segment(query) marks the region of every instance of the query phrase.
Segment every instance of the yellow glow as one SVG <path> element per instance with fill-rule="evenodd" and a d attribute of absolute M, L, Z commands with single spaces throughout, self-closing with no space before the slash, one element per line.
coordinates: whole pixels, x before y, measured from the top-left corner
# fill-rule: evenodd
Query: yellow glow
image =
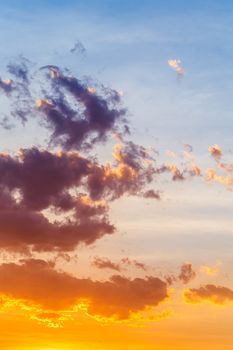
<path fill-rule="evenodd" d="M 35 102 L 36 107 L 40 108 L 47 107 L 53 107 L 53 105 L 49 100 L 45 99 L 37 99 Z"/>
<path fill-rule="evenodd" d="M 5 79 L 1 81 L 3 82 L 2 83 L 9 86 L 10 85 L 14 82 L 10 79 Z"/>
<path fill-rule="evenodd" d="M 88 87 L 87 89 L 90 94 L 95 94 L 96 93 L 96 89 L 93 87 Z"/>

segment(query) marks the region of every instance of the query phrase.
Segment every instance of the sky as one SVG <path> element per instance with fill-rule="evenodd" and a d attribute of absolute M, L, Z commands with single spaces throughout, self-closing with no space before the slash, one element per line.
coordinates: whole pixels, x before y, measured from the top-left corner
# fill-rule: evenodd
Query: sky
<path fill-rule="evenodd" d="M 233 179 L 232 97 L 233 85 L 233 4 L 229 1 L 188 1 L 127 0 L 46 1 L 10 0 L 0 3 L 0 43 L 1 47 L 0 74 L 0 327 L 0 346 L 7 350 L 61 350 L 118 349 L 155 350 L 232 349 L 233 262 L 232 201 Z"/>

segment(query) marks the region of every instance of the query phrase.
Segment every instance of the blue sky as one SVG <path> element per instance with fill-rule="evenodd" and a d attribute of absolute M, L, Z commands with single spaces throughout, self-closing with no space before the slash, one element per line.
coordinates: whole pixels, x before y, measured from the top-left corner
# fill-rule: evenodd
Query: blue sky
<path fill-rule="evenodd" d="M 41 65 L 53 62 L 62 65 L 67 65 L 74 71 L 82 75 L 89 74 L 106 83 L 126 92 L 125 101 L 133 117 L 135 126 L 141 130 L 149 128 L 153 130 L 153 136 L 168 141 L 172 138 L 172 142 L 193 142 L 198 132 L 198 144 L 204 148 L 207 144 L 220 139 L 228 146 L 232 124 L 231 110 L 233 106 L 231 97 L 233 72 L 233 30 L 231 25 L 233 16 L 233 4 L 228 1 L 208 1 L 204 3 L 200 1 L 191 2 L 179 1 L 109 1 L 10 1 L 0 5 L 1 14 L 0 25 L 0 44 L 3 49 L 2 58 L 2 66 L 12 57 L 22 54 Z M 166 63 L 168 58 L 180 58 L 187 72 L 182 82 L 177 83 L 175 76 Z M 78 56 L 69 55 L 69 50 L 78 38 L 87 49 L 87 56 L 84 60 Z"/>

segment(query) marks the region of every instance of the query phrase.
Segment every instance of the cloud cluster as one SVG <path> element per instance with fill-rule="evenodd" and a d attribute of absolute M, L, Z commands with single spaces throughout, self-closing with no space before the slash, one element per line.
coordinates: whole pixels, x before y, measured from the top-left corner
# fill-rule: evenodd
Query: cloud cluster
<path fill-rule="evenodd" d="M 123 135 L 129 133 L 126 117 L 126 110 L 122 108 L 119 94 L 115 90 L 102 89 L 102 94 L 92 89 L 83 81 L 56 66 L 48 65 L 33 73 L 29 61 L 21 57 L 17 63 L 10 63 L 7 68 L 12 79 L 0 80 L 0 86 L 6 92 L 12 107 L 11 114 L 20 118 L 26 123 L 29 118 L 37 118 L 50 132 L 49 142 L 45 148 L 34 147 L 20 150 L 16 155 L 0 153 L 0 248 L 19 252 L 40 251 L 72 251 L 81 243 L 90 244 L 104 235 L 113 233 L 116 229 L 108 220 L 108 202 L 115 200 L 126 194 L 157 198 L 160 196 L 153 190 L 145 190 L 146 185 L 151 183 L 155 174 L 152 158 L 146 149 L 129 141 L 124 140 Z M 114 149 L 112 161 L 103 164 L 89 154 L 89 150 L 98 143 L 106 141 L 113 133 L 118 134 L 121 141 Z M 50 149 L 52 145 L 59 145 L 61 152 L 55 152 Z"/>
<path fill-rule="evenodd" d="M 193 147 L 185 145 L 187 163 L 181 165 L 169 164 L 158 165 L 151 150 L 128 140 L 130 130 L 127 121 L 127 111 L 122 106 L 120 92 L 108 89 L 99 89 L 76 77 L 56 66 L 48 65 L 33 73 L 27 60 L 21 58 L 17 64 L 13 63 L 8 65 L 9 78 L 0 80 L 0 89 L 10 101 L 12 117 L 20 118 L 25 124 L 29 118 L 37 119 L 49 132 L 49 139 L 45 147 L 35 147 L 19 150 L 17 154 L 7 153 L 0 153 L 0 248 L 8 252 L 30 253 L 33 258 L 16 263 L 7 263 L 0 265 L 0 294 L 29 305 L 40 308 L 40 312 L 34 318 L 42 320 L 61 319 L 66 316 L 61 312 L 73 311 L 82 306 L 89 315 L 121 320 L 130 318 L 131 314 L 156 306 L 168 298 L 167 283 L 156 277 L 137 278 L 131 279 L 119 274 L 127 267 L 137 268 L 147 272 L 147 267 L 142 263 L 127 257 L 116 263 L 107 258 L 95 257 L 93 264 L 96 268 L 113 270 L 118 274 L 105 281 L 95 281 L 89 278 L 79 278 L 56 270 L 54 262 L 35 259 L 34 253 L 49 252 L 56 253 L 58 258 L 70 260 L 69 252 L 73 252 L 79 244 L 91 244 L 105 235 L 112 235 L 117 230 L 109 219 L 109 203 L 125 195 L 141 196 L 143 198 L 160 200 L 160 191 L 152 188 L 154 179 L 165 173 L 171 174 L 172 181 L 183 181 L 194 176 L 202 176 L 203 172 L 190 156 Z M 220 304 L 232 299 L 232 291 L 226 288 L 208 285 L 197 289 L 186 290 L 185 297 L 190 303 L 208 299 Z M 97 156 L 90 156 L 97 145 L 105 142 L 113 135 L 117 135 L 119 143 L 114 146 L 111 161 L 100 162 Z M 180 275 L 171 277 L 171 283 L 178 280 L 185 284 L 194 279 L 196 275 L 191 263 L 181 265 Z M 219 167 L 230 171 L 225 164 L 220 162 L 222 152 L 219 146 L 215 145 L 208 150 Z M 210 169 L 207 174 L 207 180 L 231 184 L 230 178 L 217 176 L 215 171 Z M 170 61 L 169 65 L 176 70 L 177 74 L 182 75 L 183 71 L 178 61 Z M 60 147 L 60 151 L 56 151 L 55 145 Z"/>
<path fill-rule="evenodd" d="M 108 206 L 106 201 L 116 199 L 125 194 L 139 195 L 146 184 L 153 180 L 153 167 L 146 162 L 147 158 L 142 148 L 130 143 L 114 152 L 115 161 L 111 164 L 107 163 L 103 165 L 99 164 L 94 160 L 86 158 L 75 151 L 54 153 L 49 151 L 36 148 L 20 150 L 19 154 L 14 157 L 4 153 L 0 154 L 0 185 L 1 189 L 0 202 L 0 247 L 15 250 L 25 250 L 28 246 L 38 251 L 63 250 L 72 250 L 81 242 L 89 244 L 106 234 L 112 234 L 116 228 L 108 222 Z M 63 218 L 59 221 L 52 221 L 46 213 L 46 209 Z"/>
<path fill-rule="evenodd" d="M 22 150 L 17 157 L 12 157 L 8 154 L 0 154 L 0 185 L 1 189 L 0 204 L 0 246 L 5 249 L 22 251 L 31 248 L 38 251 L 48 251 L 56 249 L 65 251 L 74 249 L 81 242 L 90 244 L 103 235 L 114 232 L 114 226 L 109 223 L 107 216 L 107 205 L 103 202 L 94 202 L 86 195 L 78 194 L 74 195 L 70 192 L 73 187 L 81 187 L 81 181 L 92 174 L 96 167 L 76 152 L 55 154 L 48 151 L 42 151 L 36 148 Z M 69 213 L 68 219 L 63 218 L 58 222 L 49 220 L 49 216 L 44 213 L 45 209 L 51 209 L 56 213 L 62 215 Z"/>
<path fill-rule="evenodd" d="M 14 299 L 19 300 L 29 305 L 32 304 L 42 309 L 47 318 L 49 318 L 49 312 L 53 315 L 59 312 L 77 309 L 79 304 L 85 305 L 86 312 L 93 316 L 97 316 L 117 319 L 121 320 L 128 319 L 132 313 L 136 313 L 141 311 L 148 307 L 153 307 L 164 301 L 168 297 L 166 283 L 160 279 L 155 277 L 139 278 L 131 279 L 118 275 L 112 276 L 110 280 L 104 281 L 94 281 L 90 279 L 82 279 L 68 275 L 67 273 L 56 271 L 52 262 L 47 262 L 42 260 L 31 259 L 27 260 L 22 260 L 20 264 L 10 263 L 0 265 L 0 293 Z"/>

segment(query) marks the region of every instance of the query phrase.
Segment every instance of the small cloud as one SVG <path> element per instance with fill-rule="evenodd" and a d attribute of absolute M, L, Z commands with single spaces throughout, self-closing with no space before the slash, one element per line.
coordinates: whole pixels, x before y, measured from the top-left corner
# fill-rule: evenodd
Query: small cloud
<path fill-rule="evenodd" d="M 226 305 L 232 303 L 233 303 L 233 291 L 229 288 L 221 286 L 217 286 L 212 284 L 207 284 L 209 285 L 202 286 L 199 288 L 186 289 L 184 292 L 184 296 L 185 300 L 187 303 L 196 304 L 207 302 L 209 302 L 218 305 Z"/>
<path fill-rule="evenodd" d="M 82 41 L 76 40 L 76 42 L 75 42 L 73 47 L 70 50 L 70 51 L 72 54 L 76 54 L 76 53 L 84 55 L 86 53 L 86 49 L 82 43 L 80 42 Z"/>
<path fill-rule="evenodd" d="M 121 269 L 119 264 L 112 262 L 110 259 L 106 258 L 95 257 L 93 263 L 92 261 L 92 265 L 99 269 L 109 269 L 114 270 L 120 272 Z"/>
<path fill-rule="evenodd" d="M 191 263 L 186 263 L 181 266 L 181 270 L 179 276 L 178 275 L 179 280 L 185 284 L 189 283 L 192 280 L 196 277 L 196 273 Z"/>
<path fill-rule="evenodd" d="M 212 157 L 217 161 L 221 158 L 222 154 L 222 151 L 219 145 L 217 144 L 214 145 L 209 147 L 208 146 L 208 150 Z"/>
<path fill-rule="evenodd" d="M 132 260 L 128 258 L 125 258 L 121 259 L 121 262 L 124 264 L 130 265 L 142 270 L 145 271 L 147 270 L 147 268 L 145 264 L 140 262 L 136 260 Z"/>
<path fill-rule="evenodd" d="M 158 191 L 156 191 L 152 189 L 150 189 L 143 193 L 143 197 L 147 199 L 155 199 L 159 200 L 161 199 L 160 192 Z"/>
<path fill-rule="evenodd" d="M 185 70 L 184 69 L 181 65 L 181 60 L 177 59 L 169 59 L 167 62 L 170 67 L 177 73 L 177 76 L 181 77 L 185 74 Z"/>
<path fill-rule="evenodd" d="M 203 273 L 207 274 L 209 276 L 215 276 L 219 273 L 220 267 L 222 264 L 222 262 L 221 261 L 217 261 L 215 265 L 213 266 L 203 265 L 200 267 L 200 271 Z"/>

